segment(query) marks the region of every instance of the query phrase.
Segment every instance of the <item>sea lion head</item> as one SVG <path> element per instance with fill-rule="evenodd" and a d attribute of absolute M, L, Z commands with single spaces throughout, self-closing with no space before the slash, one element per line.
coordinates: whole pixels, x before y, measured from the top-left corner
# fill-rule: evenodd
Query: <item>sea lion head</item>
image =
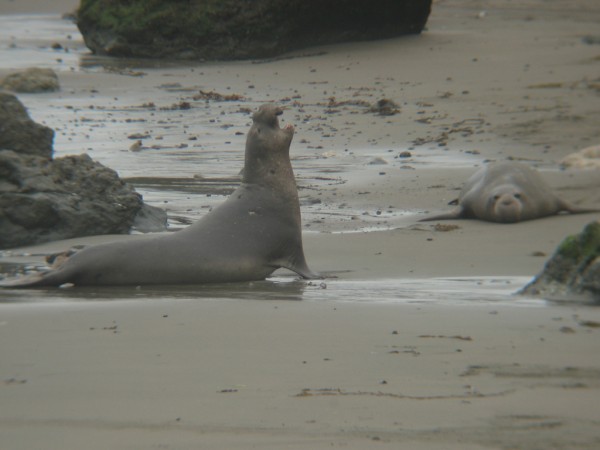
<path fill-rule="evenodd" d="M 253 115 L 253 124 L 247 135 L 245 157 L 244 176 L 243 181 L 249 183 L 268 183 L 273 179 L 281 179 L 281 176 L 294 179 L 289 158 L 289 151 L 295 128 L 290 124 L 280 128 L 278 117 L 283 113 L 283 109 L 272 103 L 262 104 Z"/>
<path fill-rule="evenodd" d="M 503 186 L 500 186 L 493 191 L 488 200 L 488 209 L 495 219 L 495 221 L 508 223 L 519 222 L 522 216 L 525 198 L 524 199 L 524 194 L 513 186 L 507 185 Z"/>

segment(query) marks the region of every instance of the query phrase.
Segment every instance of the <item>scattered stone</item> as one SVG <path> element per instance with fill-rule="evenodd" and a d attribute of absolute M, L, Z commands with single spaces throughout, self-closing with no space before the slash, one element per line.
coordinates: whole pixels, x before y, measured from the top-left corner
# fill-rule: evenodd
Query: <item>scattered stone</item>
<path fill-rule="evenodd" d="M 588 35 L 581 38 L 582 42 L 589 45 L 600 45 L 600 35 L 594 36 Z"/>
<path fill-rule="evenodd" d="M 140 140 L 138 140 L 132 144 L 129 148 L 130 151 L 135 152 L 139 152 L 143 147 L 142 141 Z"/>
<path fill-rule="evenodd" d="M 367 164 L 372 165 L 385 165 L 389 163 L 384 159 L 380 157 L 377 157 L 373 159 Z"/>
<path fill-rule="evenodd" d="M 386 116 L 394 115 L 400 112 L 400 107 L 396 103 L 389 99 L 384 98 L 379 100 L 376 104 L 371 107 L 368 111 L 375 113 L 379 115 Z"/>
<path fill-rule="evenodd" d="M 56 74 L 52 69 L 44 68 L 29 68 L 22 71 L 13 73 L 6 76 L 0 83 L 0 87 L 12 91 L 20 93 L 32 93 L 51 92 L 58 91 L 60 87 L 58 78 Z"/>
<path fill-rule="evenodd" d="M 412 153 L 409 151 L 403 151 L 397 156 L 400 158 L 408 158 L 412 157 Z"/>

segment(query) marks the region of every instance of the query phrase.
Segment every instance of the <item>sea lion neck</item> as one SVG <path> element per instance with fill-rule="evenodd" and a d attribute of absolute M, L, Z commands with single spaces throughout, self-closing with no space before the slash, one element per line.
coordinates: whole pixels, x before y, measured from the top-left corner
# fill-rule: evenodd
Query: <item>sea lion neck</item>
<path fill-rule="evenodd" d="M 244 183 L 263 185 L 285 190 L 285 186 L 292 186 L 295 192 L 295 181 L 289 157 L 289 151 L 294 132 L 294 127 L 290 125 L 280 128 L 277 116 L 282 114 L 282 109 L 272 104 L 267 104 L 261 106 L 253 116 L 253 124 L 247 136 L 245 155 L 245 162 L 243 178 Z"/>

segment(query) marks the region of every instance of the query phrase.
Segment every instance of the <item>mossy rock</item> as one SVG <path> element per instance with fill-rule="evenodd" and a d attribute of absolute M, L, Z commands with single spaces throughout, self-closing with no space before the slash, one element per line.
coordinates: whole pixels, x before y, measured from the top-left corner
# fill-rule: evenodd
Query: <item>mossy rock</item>
<path fill-rule="evenodd" d="M 535 277 L 520 293 L 535 296 L 551 299 L 569 300 L 574 299 L 589 299 L 600 304 L 600 222 L 596 221 L 587 225 L 580 234 L 569 236 L 562 241 L 552 257 L 547 262 L 542 272 Z"/>
<path fill-rule="evenodd" d="M 401 35 L 421 33 L 431 10 L 431 0 L 376 0 L 369 2 L 358 0 L 323 0 L 316 2 L 300 0 L 169 0 L 81 0 L 77 23 L 87 45 L 94 53 L 113 56 L 210 60 L 223 60 L 271 57 L 289 51 L 313 46 L 340 42 L 388 38 Z"/>

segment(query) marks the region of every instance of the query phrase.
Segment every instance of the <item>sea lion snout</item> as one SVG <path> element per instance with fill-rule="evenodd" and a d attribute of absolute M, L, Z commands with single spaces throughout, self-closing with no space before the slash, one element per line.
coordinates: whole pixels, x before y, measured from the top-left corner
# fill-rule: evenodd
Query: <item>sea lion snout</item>
<path fill-rule="evenodd" d="M 494 196 L 494 212 L 500 221 L 505 222 L 516 222 L 520 221 L 523 208 L 523 206 L 520 200 L 521 195 L 517 193 L 507 193 Z"/>
<path fill-rule="evenodd" d="M 276 105 L 271 103 L 267 103 L 260 106 L 258 110 L 253 114 L 252 119 L 255 124 L 262 124 L 273 127 L 279 128 L 278 116 L 282 115 L 284 111 L 282 107 Z"/>

